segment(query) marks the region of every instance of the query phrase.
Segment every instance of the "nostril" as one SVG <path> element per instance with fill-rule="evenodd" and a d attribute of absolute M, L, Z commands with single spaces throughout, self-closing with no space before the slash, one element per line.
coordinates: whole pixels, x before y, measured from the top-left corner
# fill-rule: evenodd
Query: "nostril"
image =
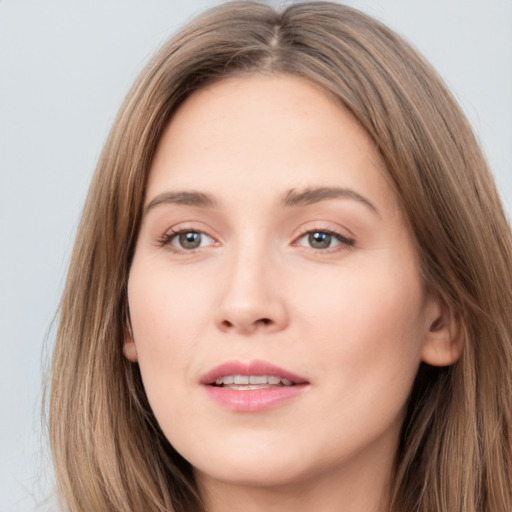
<path fill-rule="evenodd" d="M 271 319 L 267 318 L 262 318 L 257 320 L 252 323 L 253 326 L 264 325 L 270 325 L 274 322 Z M 231 329 L 237 325 L 236 322 L 234 323 L 226 319 L 224 320 L 223 320 L 221 324 L 223 328 Z"/>

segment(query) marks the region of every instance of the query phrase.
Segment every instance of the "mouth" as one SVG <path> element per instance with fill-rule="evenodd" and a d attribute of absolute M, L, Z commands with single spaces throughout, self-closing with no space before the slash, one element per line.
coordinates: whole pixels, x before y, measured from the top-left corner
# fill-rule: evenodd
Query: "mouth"
<path fill-rule="evenodd" d="M 223 387 L 234 389 L 246 390 L 251 386 L 256 386 L 256 389 L 260 389 L 276 387 L 292 386 L 308 383 L 307 379 L 266 361 L 258 360 L 254 360 L 247 362 L 233 361 L 229 361 L 217 366 L 208 372 L 201 378 L 200 383 L 203 384 L 218 387 Z"/>
<path fill-rule="evenodd" d="M 231 375 L 227 376 L 223 376 L 216 379 L 215 383 L 212 383 L 213 386 L 243 391 L 261 389 L 267 389 L 271 388 L 297 385 L 293 382 L 286 378 L 275 375 Z"/>
<path fill-rule="evenodd" d="M 229 361 L 214 368 L 203 376 L 200 382 L 214 401 L 224 407 L 237 412 L 255 412 L 273 408 L 286 401 L 301 394 L 309 385 L 307 379 L 265 361 L 254 360 L 247 363 L 236 361 Z"/>

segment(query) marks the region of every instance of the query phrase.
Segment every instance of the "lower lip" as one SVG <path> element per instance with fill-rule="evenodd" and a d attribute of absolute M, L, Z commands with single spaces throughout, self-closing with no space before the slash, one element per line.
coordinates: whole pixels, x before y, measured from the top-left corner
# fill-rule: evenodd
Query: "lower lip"
<path fill-rule="evenodd" d="M 208 394 L 213 400 L 222 406 L 237 412 L 257 412 L 267 410 L 275 407 L 301 394 L 306 388 L 308 384 L 295 384 L 297 385 L 251 390 L 236 390 L 223 387 L 207 385 L 205 387 Z"/>

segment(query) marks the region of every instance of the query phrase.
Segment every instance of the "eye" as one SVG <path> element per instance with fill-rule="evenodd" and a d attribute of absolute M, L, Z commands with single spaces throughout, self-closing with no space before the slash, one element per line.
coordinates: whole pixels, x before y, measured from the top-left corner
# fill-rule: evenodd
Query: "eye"
<path fill-rule="evenodd" d="M 300 236 L 294 245 L 298 245 L 311 248 L 317 250 L 325 250 L 337 248 L 350 247 L 354 245 L 355 241 L 342 235 L 330 230 L 312 230 Z"/>
<path fill-rule="evenodd" d="M 161 246 L 169 246 L 175 250 L 180 251 L 192 251 L 199 248 L 215 244 L 215 240 L 201 231 L 189 230 L 179 230 L 165 234 L 159 241 Z"/>

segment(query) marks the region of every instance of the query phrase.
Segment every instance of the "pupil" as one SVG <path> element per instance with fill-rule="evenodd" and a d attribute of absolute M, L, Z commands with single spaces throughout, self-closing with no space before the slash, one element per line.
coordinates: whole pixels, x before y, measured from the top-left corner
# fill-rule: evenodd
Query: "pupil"
<path fill-rule="evenodd" d="M 200 233 L 194 232 L 189 232 L 185 233 L 181 233 L 179 236 L 179 240 L 180 244 L 183 248 L 192 249 L 199 247 L 201 242 L 201 238 Z"/>
<path fill-rule="evenodd" d="M 310 233 L 308 238 L 310 243 L 311 247 L 315 248 L 320 249 L 328 248 L 330 246 L 332 237 L 328 233 L 316 232 L 314 233 Z"/>

